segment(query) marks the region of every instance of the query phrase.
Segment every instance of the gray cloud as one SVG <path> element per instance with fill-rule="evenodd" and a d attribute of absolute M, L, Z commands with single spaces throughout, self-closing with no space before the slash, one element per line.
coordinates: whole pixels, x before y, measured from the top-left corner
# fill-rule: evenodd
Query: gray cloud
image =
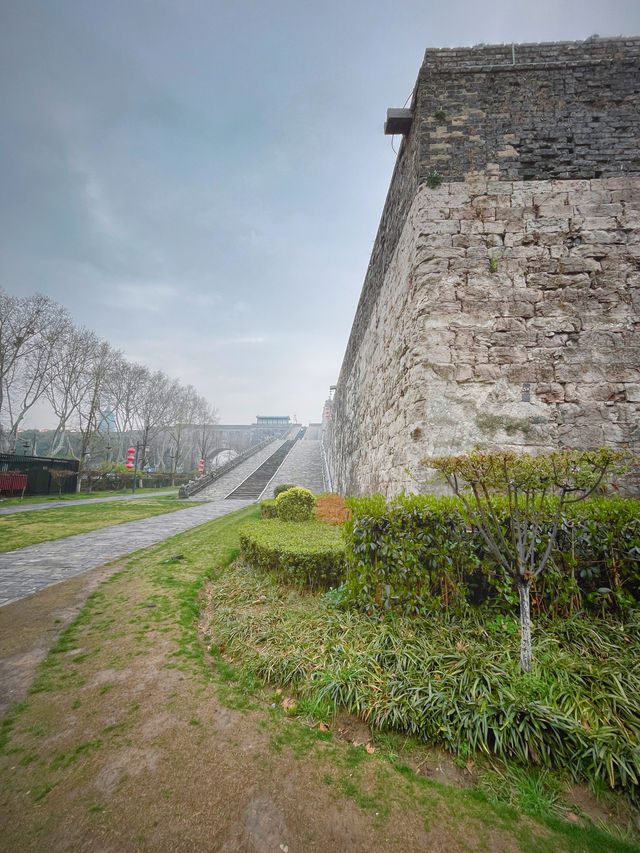
<path fill-rule="evenodd" d="M 328 385 L 336 380 L 396 155 L 381 130 L 386 107 L 401 105 L 411 92 L 425 47 L 507 41 L 538 41 L 640 32 L 640 10 L 636 2 L 460 2 L 317 2 L 240 0 L 232 5 L 202 0 L 61 0 L 5 3 L 0 41 L 0 96 L 4 126 L 0 135 L 0 281 L 11 293 L 45 292 L 65 305 L 75 317 L 135 358 L 194 385 L 218 407 L 224 422 L 248 421 L 261 411 L 296 414 L 303 420 L 318 420 Z"/>

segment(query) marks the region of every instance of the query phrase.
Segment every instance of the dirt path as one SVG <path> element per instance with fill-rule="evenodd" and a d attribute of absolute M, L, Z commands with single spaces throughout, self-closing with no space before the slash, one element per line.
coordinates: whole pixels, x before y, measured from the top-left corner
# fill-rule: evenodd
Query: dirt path
<path fill-rule="evenodd" d="M 11 705 L 24 699 L 33 680 L 38 666 L 44 659 L 64 628 L 76 617 L 90 594 L 105 580 L 121 567 L 123 563 L 112 563 L 59 583 L 31 596 L 0 608 L 0 719 Z"/>
<path fill-rule="evenodd" d="M 339 720 L 334 733 L 321 730 L 314 722 L 286 715 L 281 692 L 243 679 L 207 633 L 206 619 L 198 638 L 194 598 L 200 585 L 203 554 L 209 560 L 214 579 L 216 562 L 229 553 L 229 544 L 213 547 L 210 524 L 112 566 L 75 578 L 0 611 L 1 655 L 13 699 L 22 695 L 49 643 L 55 643 L 22 707 L 5 714 L 5 745 L 0 758 L 0 851 L 225 851 L 271 851 L 285 853 L 328 851 L 541 851 L 569 849 L 545 828 L 506 809 L 492 810 L 465 791 L 447 788 L 393 767 L 388 760 L 341 740 Z M 60 634 L 85 598 L 86 605 L 77 621 Z M 184 560 L 170 562 L 178 543 Z M 217 530 L 233 523 L 220 518 Z"/>

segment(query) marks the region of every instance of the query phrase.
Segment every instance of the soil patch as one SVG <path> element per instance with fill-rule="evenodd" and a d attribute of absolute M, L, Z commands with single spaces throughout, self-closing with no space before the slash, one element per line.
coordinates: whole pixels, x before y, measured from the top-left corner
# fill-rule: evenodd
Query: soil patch
<path fill-rule="evenodd" d="M 0 718 L 13 703 L 23 701 L 39 666 L 66 626 L 77 616 L 90 594 L 105 580 L 125 565 L 124 561 L 118 561 L 63 581 L 25 598 L 0 608 Z"/>

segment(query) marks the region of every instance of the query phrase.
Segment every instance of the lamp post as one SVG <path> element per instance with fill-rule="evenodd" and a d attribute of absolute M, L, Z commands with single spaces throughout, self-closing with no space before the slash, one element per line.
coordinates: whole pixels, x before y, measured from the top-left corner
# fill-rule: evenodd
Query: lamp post
<path fill-rule="evenodd" d="M 178 456 L 177 451 L 177 445 L 173 453 L 170 450 L 168 455 L 170 460 L 171 480 L 171 486 L 173 487 L 175 484 L 175 470 Z"/>

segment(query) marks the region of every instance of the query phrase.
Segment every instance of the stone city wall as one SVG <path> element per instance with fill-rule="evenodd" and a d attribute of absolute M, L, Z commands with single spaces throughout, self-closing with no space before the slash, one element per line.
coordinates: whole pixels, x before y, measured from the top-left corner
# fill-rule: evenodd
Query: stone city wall
<path fill-rule="evenodd" d="M 334 490 L 352 494 L 380 491 L 388 495 L 421 489 L 412 476 L 425 474 L 417 463 L 425 455 L 465 451 L 477 444 L 535 450 L 560 446 L 595 447 L 603 443 L 640 448 L 640 389 L 638 325 L 640 295 L 640 38 L 537 45 L 506 45 L 428 51 L 413 94 L 413 126 L 401 146 L 336 389 L 325 442 Z"/>
<path fill-rule="evenodd" d="M 350 373 L 341 376 L 333 404 L 328 449 L 334 489 L 348 493 L 416 491 L 413 475 L 424 476 L 417 463 L 426 455 L 462 452 L 480 444 L 523 449 L 640 445 L 640 177 L 572 181 L 450 183 L 433 190 L 423 185 L 416 196 Z"/>
<path fill-rule="evenodd" d="M 638 100 L 640 89 L 640 38 L 626 39 L 596 39 L 584 42 L 487 46 L 460 49 L 428 50 L 417 81 L 415 107 L 419 179 L 423 182 L 431 171 L 438 171 L 448 180 L 468 180 L 476 173 L 504 180 L 573 179 L 640 175 Z"/>

